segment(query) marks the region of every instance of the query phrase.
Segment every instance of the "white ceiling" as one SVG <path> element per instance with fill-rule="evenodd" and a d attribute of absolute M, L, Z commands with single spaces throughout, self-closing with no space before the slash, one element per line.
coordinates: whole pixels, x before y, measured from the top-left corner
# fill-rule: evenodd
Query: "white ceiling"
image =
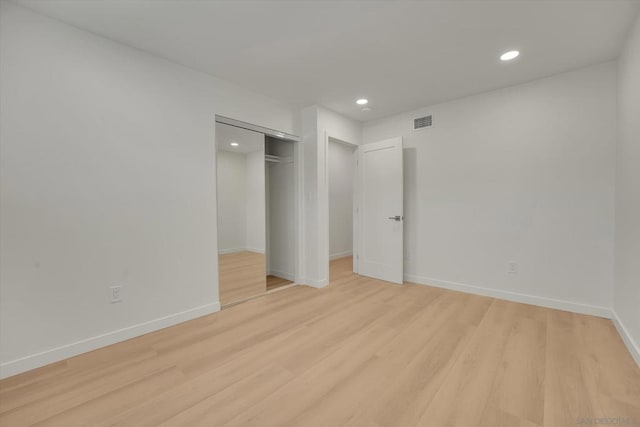
<path fill-rule="evenodd" d="M 216 123 L 216 143 L 218 150 L 240 153 L 244 154 L 260 150 L 264 150 L 265 140 L 264 134 L 220 123 Z M 236 147 L 229 145 L 233 142 L 240 144 Z"/>
<path fill-rule="evenodd" d="M 302 1 L 108 0 L 17 0 L 21 4 L 90 31 L 159 55 L 298 107 L 317 103 L 356 119 L 365 121 L 456 98 L 532 80 L 587 65 L 612 59 L 617 56 L 640 6 L 640 0 L 617 0 L 395 1 Z M 511 49 L 520 49 L 522 56 L 510 63 L 500 63 L 498 54 Z M 370 99 L 372 111 L 363 114 L 353 101 L 363 96 Z"/>

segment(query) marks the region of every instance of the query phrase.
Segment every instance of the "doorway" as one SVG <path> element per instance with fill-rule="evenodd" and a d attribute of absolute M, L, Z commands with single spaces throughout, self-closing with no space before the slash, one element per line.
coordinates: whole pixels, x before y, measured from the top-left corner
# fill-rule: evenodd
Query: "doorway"
<path fill-rule="evenodd" d="M 354 214 L 355 200 L 354 196 L 355 184 L 355 155 L 357 146 L 328 136 L 327 150 L 329 211 L 329 244 L 330 280 L 335 279 L 333 271 L 353 271 L 354 226 Z M 341 268 L 332 268 L 337 266 Z"/>

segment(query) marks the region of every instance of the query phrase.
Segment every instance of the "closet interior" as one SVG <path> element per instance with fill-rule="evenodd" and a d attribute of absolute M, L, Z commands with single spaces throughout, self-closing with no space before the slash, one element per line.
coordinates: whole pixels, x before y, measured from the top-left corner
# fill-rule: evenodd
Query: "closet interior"
<path fill-rule="evenodd" d="M 239 302 L 293 284 L 295 277 L 295 222 L 296 218 L 295 187 L 295 142 L 256 131 L 216 122 L 217 177 L 219 293 L 222 306 Z"/>

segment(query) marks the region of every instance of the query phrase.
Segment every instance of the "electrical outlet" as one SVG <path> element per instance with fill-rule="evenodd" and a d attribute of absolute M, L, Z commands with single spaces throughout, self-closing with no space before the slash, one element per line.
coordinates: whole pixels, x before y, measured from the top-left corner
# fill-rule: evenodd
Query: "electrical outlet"
<path fill-rule="evenodd" d="M 121 284 L 116 286 L 112 286 L 109 288 L 110 302 L 113 303 L 121 302 L 122 300 L 122 288 Z"/>
<path fill-rule="evenodd" d="M 508 263 L 508 270 L 507 270 L 509 274 L 517 274 L 518 272 L 518 263 L 513 261 Z"/>

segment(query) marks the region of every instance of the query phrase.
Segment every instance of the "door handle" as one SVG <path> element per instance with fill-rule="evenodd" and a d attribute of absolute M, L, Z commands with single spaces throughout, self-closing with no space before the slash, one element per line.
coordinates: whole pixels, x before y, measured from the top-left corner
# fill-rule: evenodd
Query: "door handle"
<path fill-rule="evenodd" d="M 402 216 L 398 215 L 394 216 L 387 218 L 393 220 L 397 221 L 401 221 L 403 218 Z"/>

